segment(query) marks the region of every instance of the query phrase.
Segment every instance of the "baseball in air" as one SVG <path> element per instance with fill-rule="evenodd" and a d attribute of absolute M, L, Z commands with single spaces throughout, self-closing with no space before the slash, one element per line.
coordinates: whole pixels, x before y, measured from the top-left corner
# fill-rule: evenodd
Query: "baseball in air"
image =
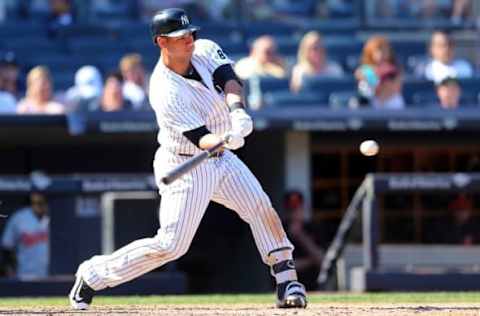
<path fill-rule="evenodd" d="M 374 140 L 364 140 L 360 145 L 359 149 L 362 154 L 366 156 L 374 156 L 378 153 L 379 149 L 379 147 L 378 143 Z"/>

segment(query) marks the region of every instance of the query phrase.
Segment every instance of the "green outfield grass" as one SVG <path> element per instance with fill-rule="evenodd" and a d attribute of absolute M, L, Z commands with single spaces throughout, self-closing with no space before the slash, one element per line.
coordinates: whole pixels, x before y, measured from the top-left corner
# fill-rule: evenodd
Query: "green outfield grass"
<path fill-rule="evenodd" d="M 416 303 L 420 304 L 447 303 L 480 303 L 480 292 L 437 292 L 435 293 L 376 293 L 362 294 L 314 293 L 309 296 L 309 303 Z M 263 304 L 272 304 L 274 301 L 274 296 L 270 294 L 246 294 L 234 295 L 214 294 L 212 295 L 179 295 L 157 296 L 101 296 L 95 297 L 95 305 L 117 305 L 140 304 L 144 305 L 175 304 Z M 38 298 L 0 298 L 0 307 L 11 306 L 20 306 L 24 307 L 33 306 L 37 307 L 46 306 L 63 306 L 69 304 L 66 297 L 42 297 Z"/>

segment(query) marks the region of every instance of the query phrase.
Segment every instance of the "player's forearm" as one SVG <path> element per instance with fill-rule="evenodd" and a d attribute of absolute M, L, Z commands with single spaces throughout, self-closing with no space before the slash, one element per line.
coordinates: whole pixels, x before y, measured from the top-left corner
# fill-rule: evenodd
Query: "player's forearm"
<path fill-rule="evenodd" d="M 226 82 L 224 91 L 225 93 L 225 97 L 226 103 L 232 111 L 233 110 L 241 106 L 244 107 L 243 87 L 242 87 L 238 81 L 232 79 Z"/>
<path fill-rule="evenodd" d="M 199 141 L 199 148 L 206 150 L 211 148 L 217 144 L 222 141 L 221 137 L 215 134 L 205 134 Z"/>

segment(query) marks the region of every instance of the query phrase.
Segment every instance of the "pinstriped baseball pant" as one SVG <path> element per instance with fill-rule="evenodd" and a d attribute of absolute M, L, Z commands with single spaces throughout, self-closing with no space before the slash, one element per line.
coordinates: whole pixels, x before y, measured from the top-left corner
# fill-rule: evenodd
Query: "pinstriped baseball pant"
<path fill-rule="evenodd" d="M 109 255 L 95 256 L 83 263 L 77 272 L 82 274 L 85 281 L 95 290 L 100 290 L 107 287 L 112 287 L 131 280 L 181 256 L 186 253 L 192 241 L 210 200 L 217 202 L 235 211 L 243 220 L 249 224 L 257 247 L 264 262 L 268 264 L 268 253 L 273 250 L 285 247 L 293 248 L 285 233 L 278 216 L 272 206 L 268 197 L 255 177 L 244 163 L 228 150 L 222 157 L 209 159 L 187 174 L 168 186 L 159 183 L 159 190 L 162 197 L 160 209 L 160 227 L 156 236 L 135 241 Z M 158 151 L 154 164 L 157 181 L 162 174 L 187 158 L 165 152 Z"/>

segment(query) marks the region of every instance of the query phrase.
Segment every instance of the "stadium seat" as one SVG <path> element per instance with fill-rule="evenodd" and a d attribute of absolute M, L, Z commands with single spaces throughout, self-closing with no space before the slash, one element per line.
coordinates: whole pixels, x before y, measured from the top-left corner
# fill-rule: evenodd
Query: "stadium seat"
<path fill-rule="evenodd" d="M 419 79 L 408 78 L 404 81 L 403 86 L 402 93 L 407 104 L 412 104 L 413 102 L 412 98 L 415 93 L 422 92 L 430 92 L 435 91 L 435 88 L 433 82 L 425 80 Z"/>
<path fill-rule="evenodd" d="M 53 84 L 55 92 L 56 91 L 64 91 L 73 86 L 75 73 L 71 72 L 54 72 L 56 73 L 52 73 Z"/>
<path fill-rule="evenodd" d="M 391 40 L 390 42 L 396 55 L 399 60 L 398 61 L 405 66 L 407 61 L 410 56 L 419 56 L 427 54 L 428 50 L 427 46 L 429 41 L 423 40 L 405 40 Z"/>
<path fill-rule="evenodd" d="M 465 78 L 459 79 L 459 83 L 461 87 L 463 92 L 467 91 L 475 95 L 479 93 L 480 91 L 480 77 L 473 77 L 471 78 Z"/>
<path fill-rule="evenodd" d="M 331 93 L 328 99 L 328 103 L 330 108 L 335 109 L 352 108 L 356 105 L 352 102 L 356 102 L 356 98 L 358 94 L 356 90 L 348 90 L 344 91 L 336 91 Z"/>
<path fill-rule="evenodd" d="M 262 77 L 256 78 L 257 77 L 249 79 L 249 85 L 252 90 L 253 86 L 258 85 L 258 89 L 263 93 L 268 92 L 281 90 L 285 90 L 284 91 L 289 89 L 289 80 L 290 79 L 286 78 L 281 79 L 272 77 Z"/>
<path fill-rule="evenodd" d="M 356 90 L 356 80 L 352 77 L 346 77 L 344 78 L 309 78 L 305 79 L 301 92 L 319 92 L 323 94 L 328 98 L 332 92 L 341 91 L 352 90 Z"/>
<path fill-rule="evenodd" d="M 276 91 L 264 93 L 263 100 L 265 106 L 298 106 L 302 105 L 303 106 L 307 105 L 312 106 L 324 106 L 327 104 L 327 100 L 325 96 L 321 93 L 312 92 L 295 94 L 287 90 L 283 90 L 279 91 Z"/>
<path fill-rule="evenodd" d="M 81 37 L 96 38 L 100 37 L 103 38 L 107 37 L 107 33 L 108 35 L 111 30 L 103 25 L 91 23 L 92 24 L 74 24 L 67 26 L 62 27 L 58 29 L 57 34 L 58 38 L 63 39 L 71 39 L 75 40 Z"/>
<path fill-rule="evenodd" d="M 438 104 L 439 102 L 437 95 L 433 90 L 429 92 L 416 92 L 412 97 L 412 102 L 409 106 L 417 107 L 421 107 L 428 106 L 434 104 Z M 476 95 L 471 93 L 463 91 L 461 96 L 460 103 L 461 107 L 469 107 L 477 104 Z"/>
<path fill-rule="evenodd" d="M 62 53 L 66 52 L 66 47 L 63 43 L 59 41 L 49 40 L 48 38 L 40 37 L 39 36 L 30 38 L 26 38 L 19 36 L 18 38 L 10 39 L 5 42 L 5 47 L 10 50 L 14 51 L 19 58 L 23 59 L 24 55 L 26 57 L 32 55 L 32 51 L 36 52 L 40 52 L 43 54 L 49 54 Z"/>
<path fill-rule="evenodd" d="M 262 35 L 268 34 L 274 36 L 282 36 L 286 34 L 297 35 L 301 34 L 302 32 L 298 27 L 284 23 L 271 21 L 266 22 L 262 21 L 255 22 L 253 21 L 240 25 L 241 34 L 247 42 L 251 42 L 254 39 Z"/>

